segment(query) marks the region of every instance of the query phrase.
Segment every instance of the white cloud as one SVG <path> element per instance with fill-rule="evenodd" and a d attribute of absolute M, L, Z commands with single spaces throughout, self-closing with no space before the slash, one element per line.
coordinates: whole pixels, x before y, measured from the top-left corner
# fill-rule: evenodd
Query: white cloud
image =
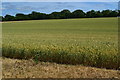
<path fill-rule="evenodd" d="M 118 2 L 120 0 L 2 0 L 2 2 Z"/>

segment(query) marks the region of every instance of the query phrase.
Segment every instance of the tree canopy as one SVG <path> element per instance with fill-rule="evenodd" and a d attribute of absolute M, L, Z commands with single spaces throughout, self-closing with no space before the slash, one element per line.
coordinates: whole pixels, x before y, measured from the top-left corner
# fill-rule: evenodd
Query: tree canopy
<path fill-rule="evenodd" d="M 27 20 L 35 20 L 50 19 L 61 19 L 76 18 L 89 18 L 104 17 L 115 17 L 120 16 L 120 10 L 109 10 L 97 11 L 93 10 L 86 12 L 85 12 L 82 10 L 76 10 L 72 12 L 68 11 L 70 10 L 64 9 L 66 10 L 62 10 L 61 12 L 52 12 L 51 14 L 47 14 L 34 11 L 33 11 L 29 14 L 26 15 L 22 13 L 17 13 L 15 16 L 9 15 L 8 14 L 3 17 L 2 15 L 1 17 L 3 22 L 4 21 L 12 21 Z"/>

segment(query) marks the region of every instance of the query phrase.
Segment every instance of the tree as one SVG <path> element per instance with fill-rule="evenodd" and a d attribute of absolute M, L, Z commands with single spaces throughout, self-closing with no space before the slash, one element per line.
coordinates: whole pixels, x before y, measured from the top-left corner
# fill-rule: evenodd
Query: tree
<path fill-rule="evenodd" d="M 10 15 L 6 15 L 4 18 L 4 21 L 11 21 L 15 20 L 15 17 Z"/>
<path fill-rule="evenodd" d="M 15 19 L 18 20 L 26 20 L 30 18 L 25 15 L 21 13 L 17 13 L 19 14 L 16 14 Z"/>
<path fill-rule="evenodd" d="M 118 10 L 118 15 L 116 15 L 120 17 L 120 10 Z"/>
<path fill-rule="evenodd" d="M 103 17 L 111 17 L 110 14 L 112 11 L 110 10 L 104 10 L 102 11 Z"/>
<path fill-rule="evenodd" d="M 85 17 L 85 13 L 81 10 L 77 10 L 73 12 L 72 13 L 72 18 L 84 18 Z"/>
<path fill-rule="evenodd" d="M 110 11 L 112 12 L 108 15 L 111 17 L 115 17 L 118 16 L 118 11 Z"/>
<path fill-rule="evenodd" d="M 54 12 L 50 14 L 49 15 L 49 19 L 60 19 L 61 15 L 60 16 L 60 12 Z"/>
<path fill-rule="evenodd" d="M 0 18 L 0 23 L 2 21 L 3 17 L 1 15 Z"/>
<path fill-rule="evenodd" d="M 120 16 L 120 10 L 113 10 L 115 11 L 110 10 L 96 11 L 92 10 L 85 13 L 84 11 L 80 10 L 76 10 L 71 13 L 69 10 L 65 9 L 65 10 L 60 11 L 62 12 L 52 12 L 51 14 L 47 14 L 33 11 L 33 12 L 27 15 L 20 13 L 16 14 L 15 17 L 10 15 L 6 15 L 5 17 L 0 16 L 0 19 L 2 19 L 2 21 L 6 21 L 21 20 L 33 20 L 48 19 L 61 19 L 76 18 L 82 18 L 87 17 L 88 18 L 103 17 L 115 17 Z"/>
<path fill-rule="evenodd" d="M 66 19 L 71 17 L 71 12 L 68 10 L 66 9 L 60 12 L 60 18 Z"/>
<path fill-rule="evenodd" d="M 42 19 L 46 19 L 47 17 L 47 15 L 46 14 L 33 11 L 32 13 L 28 15 L 30 18 L 30 19 L 37 20 Z"/>
<path fill-rule="evenodd" d="M 86 14 L 86 17 L 90 18 L 94 18 L 96 16 L 96 12 L 94 10 L 90 10 L 92 11 L 88 11 Z"/>
<path fill-rule="evenodd" d="M 100 11 L 96 11 L 95 13 L 95 17 L 102 17 L 103 15 Z"/>

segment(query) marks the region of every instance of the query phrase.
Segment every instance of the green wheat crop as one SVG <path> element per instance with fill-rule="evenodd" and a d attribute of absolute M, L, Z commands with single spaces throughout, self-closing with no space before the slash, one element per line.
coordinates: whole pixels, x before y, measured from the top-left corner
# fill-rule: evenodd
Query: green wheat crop
<path fill-rule="evenodd" d="M 118 53 L 118 33 L 117 18 L 87 18 L 83 19 L 68 19 L 48 20 L 36 20 L 32 21 L 12 22 L 6 22 L 2 24 L 3 26 L 3 47 L 2 49 L 4 58 L 5 57 L 21 59 L 33 59 L 38 62 L 38 61 L 53 62 L 67 64 L 78 64 L 87 66 L 91 66 L 103 68 L 119 69 L 120 65 L 120 56 Z"/>

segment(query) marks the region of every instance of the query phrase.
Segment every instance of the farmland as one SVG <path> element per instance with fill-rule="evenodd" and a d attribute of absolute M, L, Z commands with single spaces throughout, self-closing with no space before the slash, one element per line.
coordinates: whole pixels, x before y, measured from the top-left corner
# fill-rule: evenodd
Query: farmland
<path fill-rule="evenodd" d="M 37 63 L 40 61 L 49 62 L 53 62 L 65 64 L 77 64 L 102 68 L 117 69 L 119 69 L 120 59 L 120 55 L 118 55 L 118 33 L 117 18 L 82 18 L 80 19 L 72 19 L 44 20 L 25 21 L 11 22 L 6 22 L 2 23 L 3 27 L 3 37 L 2 50 L 2 54 L 3 56 L 8 58 L 25 59 L 32 59 Z"/>

